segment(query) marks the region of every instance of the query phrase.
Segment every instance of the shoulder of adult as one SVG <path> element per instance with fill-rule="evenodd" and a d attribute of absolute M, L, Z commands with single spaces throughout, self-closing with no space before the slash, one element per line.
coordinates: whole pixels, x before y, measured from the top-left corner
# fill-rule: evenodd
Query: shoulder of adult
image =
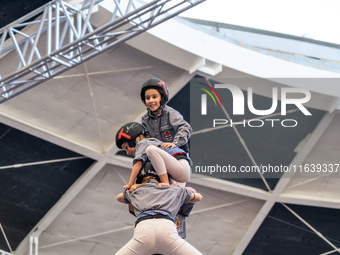
<path fill-rule="evenodd" d="M 153 179 L 150 179 L 150 180 L 146 182 L 141 184 L 141 186 L 148 187 L 155 187 L 159 188 L 158 187 L 159 182 Z"/>
<path fill-rule="evenodd" d="M 192 191 L 184 187 L 179 186 L 175 185 L 174 186 L 172 185 L 168 185 L 170 186 L 166 186 L 172 189 L 176 190 L 180 193 L 186 194 L 190 197 L 192 193 Z"/>

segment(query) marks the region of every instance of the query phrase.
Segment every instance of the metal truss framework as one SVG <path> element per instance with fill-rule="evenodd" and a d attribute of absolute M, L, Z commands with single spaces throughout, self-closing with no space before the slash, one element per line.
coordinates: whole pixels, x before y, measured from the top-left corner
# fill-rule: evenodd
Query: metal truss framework
<path fill-rule="evenodd" d="M 12 255 L 12 253 L 9 253 L 5 251 L 1 250 L 0 251 L 0 255 Z"/>
<path fill-rule="evenodd" d="M 4 102 L 15 96 L 20 94 L 103 52 L 119 44 L 132 38 L 198 4 L 206 0 L 156 0 L 146 3 L 139 0 L 108 0 L 114 9 L 110 22 L 98 28 L 92 28 L 90 20 L 94 7 L 104 0 L 85 0 L 79 8 L 71 5 L 61 0 L 54 0 L 13 23 L 0 30 L 0 59 L 6 54 L 12 51 L 16 52 L 18 64 L 16 70 L 11 70 L 5 74 L 0 74 L 0 103 Z M 29 33 L 19 30 L 27 26 L 32 26 L 34 31 Z"/>

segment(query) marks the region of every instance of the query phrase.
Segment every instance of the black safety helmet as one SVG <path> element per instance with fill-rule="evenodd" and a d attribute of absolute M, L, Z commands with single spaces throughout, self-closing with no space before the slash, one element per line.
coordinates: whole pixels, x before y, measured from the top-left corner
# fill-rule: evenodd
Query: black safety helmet
<path fill-rule="evenodd" d="M 145 101 L 145 91 L 148 89 L 155 89 L 160 93 L 162 98 L 160 102 L 161 106 L 162 105 L 166 104 L 169 99 L 169 90 L 167 86 L 162 80 L 156 78 L 152 78 L 148 80 L 142 85 L 140 96 L 141 94 L 141 99 L 144 104 L 146 104 Z"/>
<path fill-rule="evenodd" d="M 145 134 L 145 130 L 144 126 L 139 123 L 135 122 L 129 122 L 124 125 L 117 131 L 116 136 L 116 144 L 118 148 L 122 149 L 122 145 L 126 142 L 128 142 L 129 147 L 135 147 L 136 143 L 135 139 L 140 135 Z"/>
<path fill-rule="evenodd" d="M 137 184 L 141 184 L 144 177 L 151 176 L 151 177 L 155 177 L 158 182 L 160 182 L 159 175 L 158 177 L 157 173 L 153 167 L 150 161 L 148 160 L 142 165 L 141 169 L 138 174 L 136 178 L 136 182 Z"/>

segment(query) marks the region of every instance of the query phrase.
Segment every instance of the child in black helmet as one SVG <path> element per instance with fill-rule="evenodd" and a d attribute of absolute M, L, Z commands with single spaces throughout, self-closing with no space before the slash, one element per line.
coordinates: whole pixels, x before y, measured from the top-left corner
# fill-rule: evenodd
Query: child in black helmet
<path fill-rule="evenodd" d="M 178 146 L 187 153 L 189 153 L 188 141 L 192 132 L 191 126 L 185 121 L 180 113 L 166 104 L 169 99 L 169 90 L 166 84 L 161 80 L 156 78 L 152 78 L 144 82 L 141 89 L 141 93 L 140 93 L 142 102 L 147 106 L 147 113 L 142 117 L 141 122 L 147 129 L 147 137 L 154 137 L 163 142 L 162 148 L 174 148 L 174 146 Z M 186 236 L 186 228 L 185 217 L 189 215 L 178 213 L 176 217 L 176 224 L 179 228 L 179 232 L 182 238 Z M 185 183 L 181 182 L 180 186 L 184 187 Z"/>
<path fill-rule="evenodd" d="M 144 163 L 148 160 L 150 160 L 160 180 L 163 185 L 168 185 L 169 182 L 167 173 L 171 174 L 172 178 L 176 181 L 181 182 L 185 182 L 189 180 L 191 171 L 189 162 L 190 160 L 185 152 L 176 146 L 168 147 L 165 149 L 162 148 L 162 142 L 154 138 L 145 139 L 145 128 L 140 124 L 136 122 L 130 122 L 121 127 L 116 134 L 116 144 L 118 148 L 125 150 L 128 155 L 133 155 L 134 157 L 132 170 L 128 184 L 122 188 L 129 188 L 133 185 L 136 178 Z"/>
<path fill-rule="evenodd" d="M 147 113 L 142 117 L 141 121 L 142 125 L 146 127 L 147 131 L 147 137 L 154 137 L 161 141 L 163 141 L 162 148 L 165 148 L 177 146 L 188 152 L 188 141 L 191 135 L 192 129 L 190 125 L 185 121 L 180 113 L 174 109 L 166 105 L 166 104 L 169 99 L 169 91 L 167 85 L 162 81 L 155 78 L 151 78 L 142 84 L 141 93 L 141 99 L 147 108 Z"/>

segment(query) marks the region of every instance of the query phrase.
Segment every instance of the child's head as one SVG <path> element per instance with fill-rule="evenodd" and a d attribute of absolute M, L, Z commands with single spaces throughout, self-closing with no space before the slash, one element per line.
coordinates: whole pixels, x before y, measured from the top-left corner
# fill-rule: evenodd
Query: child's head
<path fill-rule="evenodd" d="M 127 142 L 126 142 L 122 144 L 122 149 L 124 149 L 127 155 L 135 156 L 135 147 L 130 147 L 129 143 Z"/>
<path fill-rule="evenodd" d="M 156 78 L 152 78 L 148 80 L 142 85 L 141 92 L 141 99 L 144 104 L 153 112 L 157 111 L 162 105 L 166 104 L 169 98 L 169 91 L 167 85 L 162 81 Z"/>
<path fill-rule="evenodd" d="M 145 104 L 147 107 L 151 112 L 155 112 L 160 108 L 161 104 L 162 97 L 158 90 L 154 89 L 147 89 L 145 92 Z"/>
<path fill-rule="evenodd" d="M 141 183 L 145 183 L 152 179 L 158 181 L 156 178 L 157 177 L 151 176 L 147 176 L 143 178 L 141 182 Z"/>
<path fill-rule="evenodd" d="M 160 181 L 159 176 L 157 174 L 155 170 L 150 161 L 147 160 L 142 166 L 142 167 L 139 172 L 136 178 L 136 183 L 139 184 L 140 184 L 144 181 L 142 181 L 145 177 L 150 176 L 155 177 L 155 178 L 159 183 Z"/>
<path fill-rule="evenodd" d="M 142 139 L 145 138 L 145 127 L 140 124 L 136 122 L 129 122 L 121 127 L 117 132 L 116 135 L 116 144 L 118 148 L 123 149 L 125 150 L 128 155 L 133 155 L 134 157 L 135 151 L 136 142 L 138 142 Z"/>

